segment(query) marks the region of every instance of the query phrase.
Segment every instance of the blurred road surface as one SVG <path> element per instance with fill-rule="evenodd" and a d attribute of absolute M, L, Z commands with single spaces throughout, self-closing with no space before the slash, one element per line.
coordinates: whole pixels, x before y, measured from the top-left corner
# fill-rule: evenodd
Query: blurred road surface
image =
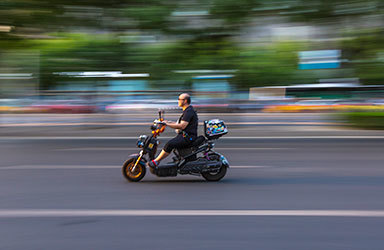
<path fill-rule="evenodd" d="M 289 138 L 240 139 L 225 137 L 217 142 L 216 149 L 228 157 L 231 167 L 223 182 L 209 183 L 198 177 L 182 176 L 171 178 L 158 178 L 149 174 L 139 183 L 129 183 L 121 176 L 120 167 L 129 154 L 137 152 L 134 139 L 12 139 L 1 138 L 0 145 L 0 249 L 188 249 L 339 249 L 382 249 L 383 244 L 384 208 L 384 168 L 383 139 Z"/>

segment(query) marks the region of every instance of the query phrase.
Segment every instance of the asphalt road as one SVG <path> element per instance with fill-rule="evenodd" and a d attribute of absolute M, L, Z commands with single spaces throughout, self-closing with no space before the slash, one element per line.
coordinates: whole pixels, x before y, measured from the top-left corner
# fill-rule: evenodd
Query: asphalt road
<path fill-rule="evenodd" d="M 137 152 L 134 139 L 0 139 L 0 250 L 43 249 L 291 249 L 346 249 L 383 249 L 384 203 L 384 168 L 383 139 L 325 139 L 292 138 L 288 139 L 238 139 L 227 137 L 217 142 L 216 149 L 227 157 L 231 165 L 227 175 L 220 183 L 207 183 L 201 177 L 181 176 L 170 178 L 157 178 L 148 173 L 141 183 L 128 183 L 121 174 L 120 167 L 129 154 Z"/>

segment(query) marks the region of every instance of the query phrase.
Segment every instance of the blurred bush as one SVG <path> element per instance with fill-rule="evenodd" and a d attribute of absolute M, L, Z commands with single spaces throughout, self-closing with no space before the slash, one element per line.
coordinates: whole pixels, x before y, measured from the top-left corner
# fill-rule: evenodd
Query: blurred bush
<path fill-rule="evenodd" d="M 384 129 L 384 112 L 380 111 L 374 112 L 376 111 L 370 112 L 355 111 L 353 112 L 344 113 L 343 116 L 345 119 L 345 121 L 349 123 L 349 125 L 360 128 L 369 129 Z"/>

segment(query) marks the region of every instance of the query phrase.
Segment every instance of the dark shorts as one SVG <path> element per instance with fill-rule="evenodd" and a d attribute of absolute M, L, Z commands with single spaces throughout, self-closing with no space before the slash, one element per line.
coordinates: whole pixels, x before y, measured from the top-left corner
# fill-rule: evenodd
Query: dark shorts
<path fill-rule="evenodd" d="M 168 153 L 171 153 L 173 149 L 178 148 L 185 148 L 191 145 L 192 143 L 185 138 L 184 138 L 182 134 L 178 134 L 176 137 L 168 141 L 164 147 L 163 150 Z"/>

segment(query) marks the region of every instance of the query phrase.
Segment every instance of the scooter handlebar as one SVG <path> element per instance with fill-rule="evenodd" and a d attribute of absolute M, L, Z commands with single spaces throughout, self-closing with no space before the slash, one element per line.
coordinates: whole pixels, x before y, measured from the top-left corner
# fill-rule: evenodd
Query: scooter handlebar
<path fill-rule="evenodd" d="M 154 119 L 154 124 L 165 125 L 166 125 L 166 123 L 158 119 L 156 119 L 155 121 Z"/>

